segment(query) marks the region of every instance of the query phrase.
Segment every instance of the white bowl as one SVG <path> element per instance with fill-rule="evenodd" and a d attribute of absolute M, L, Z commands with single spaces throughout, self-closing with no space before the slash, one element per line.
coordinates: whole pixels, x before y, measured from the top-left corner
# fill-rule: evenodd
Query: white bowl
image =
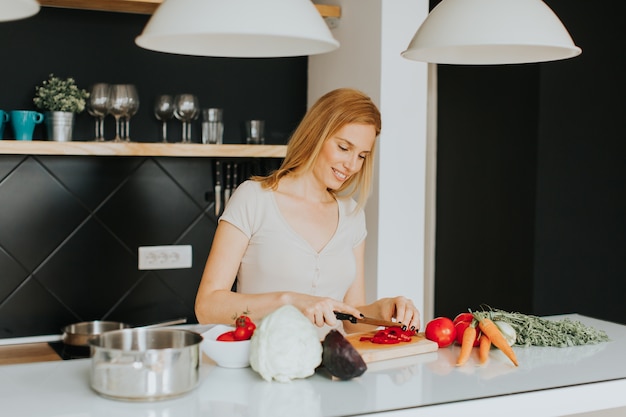
<path fill-rule="evenodd" d="M 229 331 L 234 330 L 234 326 L 216 325 L 202 334 L 203 338 L 201 348 L 205 354 L 222 367 L 229 368 L 243 368 L 249 366 L 250 346 L 250 340 L 238 341 L 216 341 L 217 337 L 222 334 Z"/>

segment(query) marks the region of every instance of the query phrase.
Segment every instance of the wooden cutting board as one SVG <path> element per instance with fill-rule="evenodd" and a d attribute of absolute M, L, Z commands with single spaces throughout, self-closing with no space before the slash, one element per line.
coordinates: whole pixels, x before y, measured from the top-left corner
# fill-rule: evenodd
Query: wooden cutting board
<path fill-rule="evenodd" d="M 346 338 L 361 355 L 365 363 L 369 363 L 379 361 L 398 358 L 436 351 L 438 347 L 437 343 L 426 339 L 422 332 L 412 337 L 412 342 L 401 342 L 397 344 L 377 344 L 370 341 L 360 341 L 360 337 L 372 337 L 377 331 L 370 331 L 372 332 L 355 333 L 347 335 Z"/>

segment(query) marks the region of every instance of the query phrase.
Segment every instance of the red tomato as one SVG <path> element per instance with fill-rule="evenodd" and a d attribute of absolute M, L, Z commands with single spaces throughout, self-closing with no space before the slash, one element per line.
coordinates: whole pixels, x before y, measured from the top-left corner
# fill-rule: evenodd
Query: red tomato
<path fill-rule="evenodd" d="M 235 340 L 249 340 L 254 332 L 256 328 L 256 326 L 249 317 L 245 315 L 241 315 L 235 319 L 235 325 L 236 327 L 234 331 L 234 336 Z"/>
<path fill-rule="evenodd" d="M 465 321 L 470 322 L 472 321 L 474 317 L 473 317 L 472 313 L 467 312 L 465 313 L 461 313 L 456 316 L 453 321 L 453 322 L 455 325 L 459 322 Z"/>
<path fill-rule="evenodd" d="M 429 322 L 426 326 L 425 331 L 425 337 L 429 340 L 436 342 L 440 348 L 449 346 L 455 341 L 456 335 L 456 330 L 453 321 L 446 317 L 437 317 Z"/>
<path fill-rule="evenodd" d="M 470 325 L 471 321 L 460 321 L 455 324 L 456 334 L 456 340 L 457 344 L 461 345 L 462 343 L 463 335 L 465 331 Z M 473 344 L 473 346 L 479 346 L 480 341 L 478 336 L 481 332 L 477 332 L 477 336 Z"/>
<path fill-rule="evenodd" d="M 234 339 L 238 341 L 247 340 L 251 338 L 252 334 L 246 327 L 237 327 L 234 331 Z"/>
<path fill-rule="evenodd" d="M 216 340 L 221 341 L 235 341 L 235 337 L 234 336 L 235 332 L 233 331 L 229 331 L 219 335 Z"/>

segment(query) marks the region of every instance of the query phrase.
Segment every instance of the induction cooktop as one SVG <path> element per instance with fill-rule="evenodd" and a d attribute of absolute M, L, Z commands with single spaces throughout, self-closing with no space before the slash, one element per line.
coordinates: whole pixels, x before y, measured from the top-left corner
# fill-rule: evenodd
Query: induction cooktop
<path fill-rule="evenodd" d="M 64 360 L 79 359 L 90 358 L 90 346 L 76 346 L 68 345 L 60 341 L 55 341 L 53 342 L 48 342 L 48 345 Z"/>

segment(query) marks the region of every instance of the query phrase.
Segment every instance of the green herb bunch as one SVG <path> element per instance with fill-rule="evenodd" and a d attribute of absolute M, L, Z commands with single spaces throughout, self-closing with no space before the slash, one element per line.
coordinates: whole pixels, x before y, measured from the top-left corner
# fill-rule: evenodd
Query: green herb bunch
<path fill-rule="evenodd" d="M 50 74 L 48 80 L 44 80 L 41 86 L 35 87 L 36 93 L 33 102 L 38 108 L 50 111 L 57 111 L 79 113 L 85 109 L 86 101 L 90 94 L 85 90 L 78 88 L 74 79 L 70 77 L 64 80 L 54 76 L 54 74 Z"/>
<path fill-rule="evenodd" d="M 572 320 L 565 318 L 559 320 L 555 319 L 551 320 L 532 315 L 529 315 L 517 312 L 510 312 L 498 309 L 488 308 L 486 311 L 474 312 L 475 316 L 482 317 L 487 317 L 494 321 L 503 321 L 509 323 L 515 330 L 517 334 L 516 344 L 523 346 L 538 346 L 567 347 L 594 344 L 605 342 L 610 340 L 606 332 L 586 325 L 576 320 Z"/>

